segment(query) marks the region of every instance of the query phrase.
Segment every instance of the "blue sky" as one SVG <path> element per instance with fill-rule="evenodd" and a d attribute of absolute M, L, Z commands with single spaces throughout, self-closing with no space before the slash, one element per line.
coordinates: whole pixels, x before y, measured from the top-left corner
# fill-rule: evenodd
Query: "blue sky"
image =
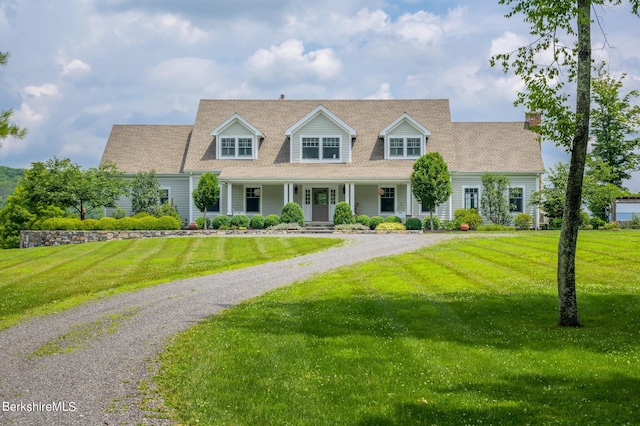
<path fill-rule="evenodd" d="M 528 28 L 520 18 L 505 19 L 508 7 L 487 0 L 444 1 L 323 0 L 309 3 L 295 0 L 66 0 L 62 3 L 39 0 L 0 0 L 0 50 L 12 53 L 8 65 L 0 69 L 0 109 L 14 109 L 14 121 L 30 130 L 25 140 L 6 139 L 0 151 L 0 165 L 22 167 L 57 156 L 67 157 L 86 167 L 97 166 L 113 124 L 193 124 L 199 99 L 275 99 L 284 93 L 288 99 L 449 98 L 454 121 L 523 121 L 525 110 L 512 106 L 517 90 L 523 88 L 518 78 L 489 66 L 490 55 L 510 50 L 529 41 Z M 631 15 L 628 8 L 596 8 L 610 47 L 596 50 L 595 55 L 608 61 L 611 73 L 628 73 L 624 90 L 640 89 L 640 66 L 639 19 Z M 564 157 L 563 150 L 544 142 L 543 153 L 547 167 Z M 633 191 L 640 191 L 640 175 L 627 184 Z M 602 31 L 594 27 L 594 44 L 603 43 Z"/>

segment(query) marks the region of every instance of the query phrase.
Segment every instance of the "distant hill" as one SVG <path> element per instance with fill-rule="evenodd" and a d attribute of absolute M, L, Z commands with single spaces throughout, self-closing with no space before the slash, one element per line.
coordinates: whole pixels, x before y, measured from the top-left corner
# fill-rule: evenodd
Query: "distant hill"
<path fill-rule="evenodd" d="M 25 174 L 25 169 L 17 169 L 11 168 L 4 166 L 0 166 L 0 206 L 2 206 L 7 196 L 12 194 L 17 183 Z"/>

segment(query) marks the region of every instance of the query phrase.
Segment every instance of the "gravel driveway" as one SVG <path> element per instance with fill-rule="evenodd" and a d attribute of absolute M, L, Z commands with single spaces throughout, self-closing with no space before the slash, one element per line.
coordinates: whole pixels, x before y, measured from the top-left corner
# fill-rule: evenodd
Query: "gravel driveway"
<path fill-rule="evenodd" d="M 163 349 L 169 337 L 228 307 L 277 287 L 286 285 L 341 266 L 408 251 L 461 235 L 443 234 L 407 235 L 386 234 L 382 235 L 345 235 L 346 242 L 342 246 L 292 259 L 163 284 L 93 302 L 56 314 L 39 317 L 0 332 L 0 425 L 104 425 L 173 424 L 149 408 L 161 403 L 143 390 L 157 370 L 153 360 Z M 67 346 L 72 349 L 65 353 L 58 350 Z"/>

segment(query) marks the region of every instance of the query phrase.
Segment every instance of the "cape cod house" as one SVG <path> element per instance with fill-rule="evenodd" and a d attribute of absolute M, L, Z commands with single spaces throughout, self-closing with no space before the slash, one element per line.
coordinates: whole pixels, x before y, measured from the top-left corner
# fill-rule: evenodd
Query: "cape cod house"
<path fill-rule="evenodd" d="M 436 213 L 443 219 L 451 219 L 456 208 L 479 208 L 482 189 L 480 177 L 485 172 L 505 173 L 512 181 L 508 194 L 514 215 L 523 212 L 531 214 L 538 225 L 539 211 L 529 203 L 532 192 L 538 189 L 544 169 L 538 137 L 521 122 L 451 122 L 449 100 L 283 100 L 277 100 L 201 100 L 193 125 L 114 125 L 100 163 L 112 161 L 126 174 L 155 170 L 167 199 L 176 205 L 182 217 L 190 222 L 202 215 L 193 204 L 191 194 L 201 174 L 208 171 L 217 174 L 221 189 L 220 198 L 208 216 L 237 214 L 280 214 L 283 204 L 293 200 L 301 205 L 307 221 L 327 222 L 332 220 L 335 205 L 342 200 L 348 202 L 356 214 L 424 218 L 428 213 L 412 195 L 410 177 L 415 159 L 428 152 L 437 151 L 443 156 L 450 170 L 453 192 L 449 200 L 438 207 Z M 131 201 L 121 198 L 120 206 L 129 212 Z"/>

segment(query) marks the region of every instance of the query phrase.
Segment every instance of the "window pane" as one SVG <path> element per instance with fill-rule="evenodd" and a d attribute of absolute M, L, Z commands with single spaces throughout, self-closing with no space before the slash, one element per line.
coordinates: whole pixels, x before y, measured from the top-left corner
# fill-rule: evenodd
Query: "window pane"
<path fill-rule="evenodd" d="M 420 156 L 420 145 L 421 141 L 420 138 L 407 138 L 407 156 Z"/>
<path fill-rule="evenodd" d="M 478 188 L 465 188 L 465 194 L 464 205 L 466 209 L 472 208 L 477 209 L 478 207 Z"/>
<path fill-rule="evenodd" d="M 160 205 L 165 204 L 163 203 L 169 202 L 169 189 L 161 189 L 160 194 L 160 200 L 159 198 Z"/>
<path fill-rule="evenodd" d="M 402 138 L 391 138 L 390 141 L 390 156 L 393 157 L 403 157 L 404 155 L 404 139 Z"/>
<path fill-rule="evenodd" d="M 381 196 L 381 212 L 395 212 L 395 188 L 382 188 L 384 192 Z"/>
<path fill-rule="evenodd" d="M 523 193 L 522 188 L 509 188 L 509 203 L 511 212 L 524 212 Z"/>
<path fill-rule="evenodd" d="M 340 138 L 323 138 L 323 159 L 340 159 Z"/>
<path fill-rule="evenodd" d="M 207 206 L 207 211 L 210 212 L 219 212 L 220 210 L 220 199 L 218 198 L 214 204 Z"/>
<path fill-rule="evenodd" d="M 235 157 L 235 139 L 233 138 L 222 138 L 221 141 L 221 155 L 224 157 Z"/>
<path fill-rule="evenodd" d="M 319 138 L 302 138 L 302 159 L 319 159 Z"/>
<path fill-rule="evenodd" d="M 246 188 L 246 212 L 260 212 L 260 188 Z"/>
<path fill-rule="evenodd" d="M 238 156 L 243 157 L 251 157 L 252 155 L 252 139 L 250 138 L 239 138 L 238 141 Z"/>

